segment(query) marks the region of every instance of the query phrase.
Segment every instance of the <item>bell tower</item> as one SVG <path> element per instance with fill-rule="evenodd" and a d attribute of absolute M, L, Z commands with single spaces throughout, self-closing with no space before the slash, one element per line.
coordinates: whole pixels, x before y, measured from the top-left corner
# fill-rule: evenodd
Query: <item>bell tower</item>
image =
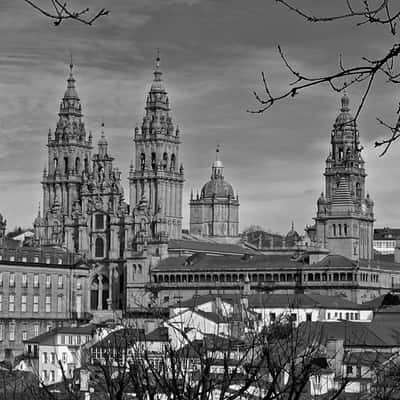
<path fill-rule="evenodd" d="M 75 84 L 75 79 L 73 75 L 73 65 L 71 59 L 67 88 L 61 101 L 56 128 L 53 132 L 49 129 L 48 136 L 48 162 L 44 169 L 42 182 L 43 194 L 43 218 L 39 216 L 35 221 L 35 227 L 37 236 L 42 245 L 62 245 L 64 240 L 64 223 L 66 217 L 71 217 L 74 204 L 80 201 L 80 193 L 82 181 L 82 175 L 90 171 L 92 144 L 91 134 L 87 137 L 83 119 L 82 108 Z"/>
<path fill-rule="evenodd" d="M 359 133 L 353 117 L 350 113 L 349 98 L 345 93 L 341 100 L 341 107 L 340 112 L 334 123 L 331 135 L 331 150 L 326 162 L 325 175 L 325 194 L 321 194 L 317 204 L 316 229 L 316 240 L 324 247 L 329 249 L 332 254 L 339 254 L 352 259 L 371 259 L 373 254 L 372 242 L 374 217 L 373 210 L 373 202 L 365 190 L 366 173 L 364 167 L 364 161 L 361 155 L 362 148 L 360 144 Z"/>
<path fill-rule="evenodd" d="M 132 167 L 129 175 L 130 195 L 130 204 L 133 209 L 144 199 L 148 204 L 148 209 L 151 215 L 157 215 L 152 234 L 167 234 L 170 239 L 181 238 L 182 222 L 182 197 L 184 177 L 183 166 L 180 161 L 180 145 L 181 141 L 179 129 L 174 127 L 170 113 L 170 106 L 167 92 L 162 81 L 162 73 L 160 69 L 160 59 L 159 54 L 156 59 L 153 82 L 147 97 L 144 117 L 141 128 L 135 127 L 134 141 L 135 163 Z"/>

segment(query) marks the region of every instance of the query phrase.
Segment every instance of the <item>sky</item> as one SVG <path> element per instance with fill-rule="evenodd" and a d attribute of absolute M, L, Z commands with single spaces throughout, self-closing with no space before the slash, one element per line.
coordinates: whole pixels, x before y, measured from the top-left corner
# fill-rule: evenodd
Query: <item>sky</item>
<path fill-rule="evenodd" d="M 163 78 L 169 95 L 174 123 L 179 125 L 182 138 L 181 152 L 185 170 L 183 226 L 188 227 L 190 190 L 197 192 L 209 179 L 217 142 L 221 144 L 221 157 L 225 167 L 225 177 L 240 195 L 240 229 L 256 224 L 276 232 L 287 233 L 293 220 L 296 230 L 302 232 L 306 224 L 312 224 L 316 209 L 316 201 L 324 187 L 323 175 L 333 121 L 339 112 L 340 95 L 323 86 L 311 89 L 294 98 L 277 103 L 265 114 L 252 114 L 247 111 L 258 107 L 252 91 L 262 92 L 261 72 L 265 71 L 274 94 L 284 90 L 292 79 L 277 53 L 277 44 L 282 46 L 293 66 L 312 76 L 324 75 L 337 69 L 339 53 L 347 64 L 358 62 L 362 56 L 377 57 L 392 45 L 393 39 L 378 26 L 355 26 L 354 21 L 319 24 L 308 23 L 272 0 L 70 0 L 71 7 L 89 6 L 93 11 L 104 6 L 111 13 L 90 27 L 69 20 L 57 27 L 20 0 L 0 0 L 0 212 L 8 219 L 8 228 L 31 226 L 42 197 L 40 180 L 47 158 L 46 145 L 48 129 L 56 126 L 59 103 L 65 91 L 70 52 L 73 56 L 77 89 L 82 103 L 86 129 L 93 132 L 95 142 L 99 139 L 102 120 L 116 166 L 121 170 L 127 198 L 129 165 L 133 157 L 133 128 L 140 124 L 144 114 L 145 99 L 151 83 L 156 49 L 160 49 Z M 372 144 L 386 133 L 376 122 L 376 117 L 393 120 L 400 96 L 400 89 L 379 78 L 358 122 L 367 172 L 367 189 L 375 203 L 376 227 L 400 226 L 400 211 L 397 198 L 400 193 L 400 142 L 382 159 Z M 340 12 L 345 1 L 303 0 L 302 5 L 319 16 Z M 360 89 L 351 87 L 348 92 L 353 110 L 360 99 Z M 46 7 L 51 1 L 39 0 Z"/>

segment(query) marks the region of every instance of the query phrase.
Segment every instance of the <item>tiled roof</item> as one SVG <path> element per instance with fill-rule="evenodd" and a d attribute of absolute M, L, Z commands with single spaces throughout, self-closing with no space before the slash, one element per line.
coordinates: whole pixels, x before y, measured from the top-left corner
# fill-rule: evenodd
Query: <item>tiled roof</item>
<path fill-rule="evenodd" d="M 314 294 L 276 294 L 258 293 L 248 296 L 247 300 L 249 308 L 279 308 L 284 307 L 307 308 L 346 309 L 354 310 L 365 309 L 373 309 L 370 307 L 354 303 L 342 297 L 336 296 L 330 296 Z M 194 309 L 197 306 L 204 304 L 208 302 L 216 301 L 217 297 L 222 301 L 232 304 L 239 304 L 242 296 L 233 294 L 223 294 L 219 295 L 213 294 L 196 296 L 186 301 L 177 304 L 171 307 Z"/>
<path fill-rule="evenodd" d="M 381 321 L 377 322 L 364 322 L 341 321 L 339 322 L 309 322 L 301 324 L 301 329 L 304 329 L 304 334 L 310 335 L 310 337 L 316 337 L 321 338 L 325 341 L 332 339 L 339 339 L 344 340 L 345 346 L 362 347 L 400 347 L 400 327 L 397 321 L 393 321 L 386 323 Z"/>
<path fill-rule="evenodd" d="M 221 271 L 225 269 L 229 270 L 236 269 L 247 270 L 263 268 L 265 269 L 272 268 L 299 268 L 299 263 L 291 259 L 290 255 L 266 255 L 244 256 L 223 256 L 217 257 L 204 254 L 197 254 L 190 257 L 170 257 L 163 260 L 151 271 L 158 272 L 173 270 L 183 270 L 187 269 L 191 271 L 199 271 L 212 270 Z"/>
<path fill-rule="evenodd" d="M 391 228 L 387 227 L 385 228 L 375 228 L 374 231 L 374 240 L 394 240 L 398 237 L 400 237 L 400 228 Z"/>
<path fill-rule="evenodd" d="M 154 330 L 150 332 L 146 335 L 146 340 L 150 342 L 157 341 L 168 341 L 168 328 L 164 327 L 159 327 Z"/>
<path fill-rule="evenodd" d="M 89 324 L 88 325 L 84 325 L 73 327 L 60 327 L 41 334 L 35 337 L 29 339 L 24 342 L 31 343 L 42 343 L 46 342 L 51 339 L 56 337 L 59 334 L 75 334 L 90 335 L 94 333 L 95 329 L 95 325 Z"/>
<path fill-rule="evenodd" d="M 205 253 L 222 254 L 239 254 L 257 254 L 257 252 L 255 251 L 237 244 L 213 243 L 213 242 L 197 240 L 174 239 L 169 242 L 168 247 L 169 251 L 176 251 L 183 250 L 191 252 Z"/>

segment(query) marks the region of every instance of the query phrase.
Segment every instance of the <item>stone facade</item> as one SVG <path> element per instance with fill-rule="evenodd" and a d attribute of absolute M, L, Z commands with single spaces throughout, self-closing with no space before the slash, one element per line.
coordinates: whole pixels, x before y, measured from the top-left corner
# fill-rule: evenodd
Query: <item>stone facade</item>
<path fill-rule="evenodd" d="M 325 176 L 325 194 L 322 193 L 318 201 L 316 221 L 316 240 L 317 244 L 328 249 L 333 254 L 340 254 L 354 260 L 362 259 L 371 260 L 373 253 L 373 224 L 374 220 L 373 207 L 373 202 L 368 194 L 366 194 L 365 185 L 366 173 L 364 167 L 364 161 L 361 155 L 362 148 L 360 144 L 359 133 L 353 117 L 350 113 L 349 98 L 345 94 L 341 100 L 341 111 L 334 123 L 331 138 L 331 151 L 326 161 Z"/>
<path fill-rule="evenodd" d="M 43 174 L 43 215 L 39 213 L 34 223 L 36 244 L 43 247 L 58 246 L 80 255 L 90 266 L 89 286 L 90 290 L 89 309 L 99 317 L 111 316 L 106 311 L 120 310 L 148 305 L 148 300 L 144 294 L 144 286 L 149 280 L 150 268 L 166 253 L 168 239 L 180 239 L 182 228 L 182 194 L 184 178 L 182 165 L 180 161 L 180 130 L 174 127 L 170 113 L 169 99 L 161 78 L 160 60 L 157 56 L 153 81 L 147 98 L 141 130 L 135 129 L 135 164 L 131 166 L 129 174 L 130 208 L 125 201 L 121 180 L 121 172 L 113 164 L 114 160 L 109 151 L 103 123 L 96 154 L 94 150 L 92 133 L 87 136 L 84 123 L 81 104 L 75 85 L 72 63 L 65 93 L 60 106 L 59 118 L 55 131 L 48 134 L 48 164 Z"/>
<path fill-rule="evenodd" d="M 238 195 L 235 196 L 233 188 L 224 178 L 224 166 L 219 156 L 219 147 L 217 147 L 216 154 L 216 159 L 212 165 L 212 169 L 211 180 L 204 185 L 200 193 L 195 198 L 192 191 L 190 202 L 190 233 L 197 236 L 206 237 L 210 237 L 219 240 L 232 241 L 232 239 L 238 241 L 239 237 L 239 202 Z"/>

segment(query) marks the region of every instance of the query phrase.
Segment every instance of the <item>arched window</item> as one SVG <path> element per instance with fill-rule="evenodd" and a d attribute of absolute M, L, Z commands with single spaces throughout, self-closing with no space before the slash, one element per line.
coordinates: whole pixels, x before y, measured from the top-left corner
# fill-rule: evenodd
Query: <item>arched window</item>
<path fill-rule="evenodd" d="M 168 166 L 168 154 L 165 152 L 163 155 L 163 169 L 166 170 Z"/>
<path fill-rule="evenodd" d="M 65 175 L 67 175 L 69 170 L 69 161 L 68 157 L 64 157 L 64 171 Z"/>
<path fill-rule="evenodd" d="M 95 257 L 104 257 L 104 242 L 102 238 L 98 237 L 95 242 Z"/>
<path fill-rule="evenodd" d="M 140 166 L 141 170 L 144 170 L 145 168 L 145 164 L 146 160 L 145 162 L 146 157 L 144 153 L 141 153 L 140 158 Z"/>
<path fill-rule="evenodd" d="M 79 174 L 80 172 L 81 167 L 80 164 L 80 159 L 78 156 L 75 161 L 75 170 L 76 174 Z"/>
<path fill-rule="evenodd" d="M 175 170 L 176 168 L 176 159 L 175 154 L 172 154 L 171 157 L 171 170 Z"/>
<path fill-rule="evenodd" d="M 344 224 L 344 235 L 347 236 L 348 234 L 348 229 L 347 224 Z"/>
<path fill-rule="evenodd" d="M 332 225 L 333 229 L 333 236 L 336 236 L 336 225 L 334 224 Z"/>
<path fill-rule="evenodd" d="M 89 168 L 89 162 L 87 156 L 84 161 L 84 164 L 85 172 L 88 172 Z"/>
<path fill-rule="evenodd" d="M 58 168 L 58 159 L 56 156 L 53 161 L 54 167 L 55 172 Z"/>
<path fill-rule="evenodd" d="M 342 234 L 342 229 L 340 228 L 342 228 L 341 224 L 338 224 L 338 235 L 341 236 Z"/>
<path fill-rule="evenodd" d="M 361 190 L 361 186 L 359 182 L 357 182 L 356 185 L 356 195 L 358 199 L 361 199 L 361 194 L 362 196 Z"/>
<path fill-rule="evenodd" d="M 156 170 L 157 166 L 156 159 L 156 154 L 154 151 L 151 155 L 151 166 L 153 170 Z"/>

